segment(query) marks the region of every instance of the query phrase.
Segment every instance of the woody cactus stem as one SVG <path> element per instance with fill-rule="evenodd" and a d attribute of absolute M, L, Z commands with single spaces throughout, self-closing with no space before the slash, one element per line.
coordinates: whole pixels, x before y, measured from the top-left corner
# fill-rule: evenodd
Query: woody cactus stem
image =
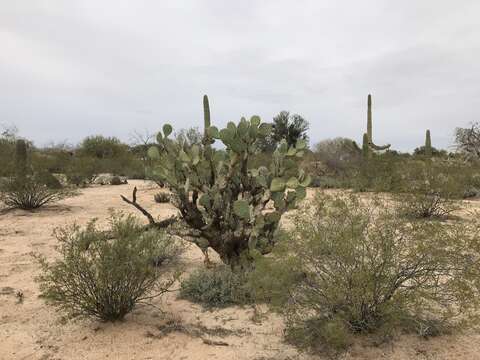
<path fill-rule="evenodd" d="M 430 157 L 431 155 L 432 157 L 432 152 L 431 137 L 430 130 L 426 130 L 425 147 L 425 155 Z"/>
<path fill-rule="evenodd" d="M 391 145 L 389 144 L 382 146 L 375 145 L 373 142 L 373 137 L 372 132 L 373 134 L 372 125 L 372 101 L 370 93 L 368 96 L 368 100 L 367 121 L 367 130 L 368 142 L 369 146 L 371 149 L 380 151 L 381 150 L 385 150 L 389 149 Z"/>

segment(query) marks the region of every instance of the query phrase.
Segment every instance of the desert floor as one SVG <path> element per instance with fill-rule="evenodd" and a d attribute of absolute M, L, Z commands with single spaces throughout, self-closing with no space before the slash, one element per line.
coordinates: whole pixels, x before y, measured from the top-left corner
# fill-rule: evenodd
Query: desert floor
<path fill-rule="evenodd" d="M 265 309 L 241 308 L 236 307 L 215 311 L 204 311 L 201 307 L 184 300 L 177 300 L 175 291 L 154 303 L 156 307 L 139 307 L 121 323 L 108 324 L 90 320 L 66 320 L 53 308 L 47 305 L 38 297 L 39 289 L 34 279 L 40 270 L 31 253 L 39 253 L 54 258 L 56 239 L 51 235 L 54 228 L 76 222 L 82 225 L 95 217 L 104 225 L 110 208 L 138 214 L 135 209 L 121 201 L 120 194 L 130 195 L 134 185 L 139 188 L 138 200 L 159 217 L 164 218 L 176 212 L 169 204 L 155 204 L 152 197 L 158 190 L 151 184 L 141 181 L 130 181 L 129 185 L 95 187 L 83 189 L 80 195 L 34 212 L 16 210 L 0 214 L 0 359 L 199 359 L 258 360 L 315 359 L 297 351 L 282 342 L 282 321 L 280 317 L 266 313 Z M 342 358 L 352 359 L 480 359 L 480 336 L 474 332 L 462 335 L 441 337 L 425 340 L 409 335 L 400 336 L 393 342 L 376 347 L 367 341 L 360 341 Z M 189 271 L 204 264 L 202 254 L 195 246 L 189 245 L 183 257 Z M 23 292 L 23 302 L 18 301 L 17 292 Z M 479 201 L 470 203 L 471 207 L 480 208 Z M 172 320 L 176 327 L 170 332 L 171 328 Z"/>

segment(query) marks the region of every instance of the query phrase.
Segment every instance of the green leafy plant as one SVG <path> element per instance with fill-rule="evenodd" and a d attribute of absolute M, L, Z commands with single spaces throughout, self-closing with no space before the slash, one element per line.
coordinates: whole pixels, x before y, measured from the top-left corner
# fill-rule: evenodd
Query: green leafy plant
<path fill-rule="evenodd" d="M 308 208 L 298 213 L 293 220 L 295 228 L 287 234 L 288 241 L 282 241 L 274 250 L 273 256 L 259 259 L 252 282 L 256 289 L 257 298 L 267 301 L 285 313 L 287 320 L 287 337 L 305 348 L 318 348 L 319 342 L 328 341 L 329 333 L 340 332 L 344 341 L 334 346 L 341 347 L 349 343 L 348 334 L 392 331 L 397 328 L 414 329 L 424 336 L 434 333 L 432 323 L 436 329 L 466 325 L 478 322 L 477 312 L 479 308 L 480 250 L 479 224 L 478 217 L 457 223 L 426 222 L 422 221 L 412 222 L 398 214 L 398 210 L 389 203 L 378 199 L 361 200 L 353 194 L 349 196 L 318 196 Z"/>
<path fill-rule="evenodd" d="M 149 149 L 149 155 L 154 160 L 149 177 L 168 186 L 172 193 L 172 204 L 178 208 L 186 228 L 182 235 L 198 244 L 203 249 L 210 247 L 217 252 L 224 263 L 236 267 L 243 268 L 252 262 L 252 252 L 268 253 L 274 245 L 274 234 L 283 213 L 295 207 L 297 202 L 305 197 L 306 189 L 311 179 L 304 171 L 298 170 L 296 163 L 303 155 L 307 145 L 305 140 L 297 140 L 295 147 L 289 147 L 284 140 L 273 154 L 269 167 L 249 168 L 249 161 L 258 150 L 256 144 L 257 140 L 267 136 L 272 130 L 268 124 L 262 124 L 259 116 L 254 116 L 249 120 L 242 118 L 238 124 L 229 121 L 226 128 L 220 130 L 211 125 L 208 98 L 204 96 L 204 133 L 202 145 L 173 141 L 169 137 L 173 130 L 169 124 L 165 124 L 157 137 L 158 145 Z M 128 202 L 147 215 L 152 226 L 156 225 L 151 215 L 137 203 L 124 198 Z M 211 146 L 216 140 L 220 140 L 226 150 L 216 150 Z M 268 203 L 273 203 L 273 211 L 265 212 Z"/>
<path fill-rule="evenodd" d="M 180 247 L 171 239 L 155 230 L 146 231 L 132 215 L 126 216 L 118 214 L 112 215 L 109 232 L 101 231 L 96 227 L 96 222 L 92 221 L 83 229 L 76 225 L 56 230 L 55 234 L 59 242 L 58 251 L 61 258 L 50 263 L 43 257 L 38 256 L 43 273 L 37 279 L 40 284 L 41 294 L 48 302 L 70 315 L 92 317 L 107 321 L 121 320 L 140 303 L 144 303 L 166 292 L 176 279 L 178 274 L 171 268 L 180 253 Z"/>

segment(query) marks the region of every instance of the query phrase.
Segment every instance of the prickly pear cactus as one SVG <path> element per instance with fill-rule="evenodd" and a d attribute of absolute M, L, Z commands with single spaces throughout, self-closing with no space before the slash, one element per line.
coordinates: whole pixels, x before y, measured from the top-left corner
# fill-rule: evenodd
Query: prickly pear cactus
<path fill-rule="evenodd" d="M 223 261 L 233 267 L 244 264 L 244 260 L 251 260 L 253 252 L 268 253 L 274 244 L 274 233 L 284 212 L 295 207 L 298 201 L 305 197 L 307 187 L 311 181 L 310 176 L 298 169 L 295 177 L 286 176 L 303 155 L 307 145 L 304 140 L 298 141 L 295 147 L 288 147 L 286 141 L 282 142 L 274 153 L 269 167 L 249 168 L 249 160 L 257 151 L 256 141 L 270 134 L 272 130 L 270 124 L 262 123 L 258 116 L 253 116 L 248 120 L 243 118 L 236 124 L 230 121 L 225 128 L 221 129 L 211 125 L 208 98 L 204 96 L 204 122 L 205 130 L 202 145 L 191 145 L 175 142 L 169 137 L 173 130 L 171 125 L 165 124 L 157 137 L 158 145 L 148 149 L 154 164 L 150 170 L 150 176 L 167 184 L 173 193 L 172 203 L 178 208 L 185 223 L 205 242 L 218 253 Z M 224 145 L 225 150 L 215 149 L 210 145 L 219 140 Z M 265 211 L 268 202 L 273 203 L 273 210 Z"/>
<path fill-rule="evenodd" d="M 389 149 L 391 145 L 389 144 L 382 146 L 375 145 L 373 142 L 373 138 L 372 111 L 372 99 L 370 94 L 368 95 L 367 106 L 367 129 L 368 143 L 370 148 L 374 150 L 380 151 Z"/>

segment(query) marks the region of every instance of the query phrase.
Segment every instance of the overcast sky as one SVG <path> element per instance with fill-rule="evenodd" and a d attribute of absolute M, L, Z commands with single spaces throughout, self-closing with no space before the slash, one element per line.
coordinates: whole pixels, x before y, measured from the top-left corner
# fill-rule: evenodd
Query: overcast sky
<path fill-rule="evenodd" d="M 259 115 L 267 122 L 281 109 L 301 114 L 311 123 L 310 136 L 313 143 L 325 138 L 344 136 L 360 141 L 366 129 L 366 105 L 368 92 L 373 94 L 374 141 L 381 145 L 387 142 L 397 149 L 410 151 L 423 143 L 426 128 L 431 128 L 433 146 L 446 147 L 450 145 L 454 128 L 479 120 L 480 100 L 480 0 L 406 0 L 402 1 L 264 0 L 251 1 L 203 0 L 142 1 L 100 0 L 0 0 L 0 123 L 15 124 L 22 135 L 42 145 L 50 141 L 67 141 L 74 143 L 88 135 L 97 134 L 116 136 L 126 141 L 134 129 L 156 131 L 167 121 L 178 128 L 202 125 L 202 94 L 209 94 L 213 123 L 220 126 L 244 116 Z"/>

